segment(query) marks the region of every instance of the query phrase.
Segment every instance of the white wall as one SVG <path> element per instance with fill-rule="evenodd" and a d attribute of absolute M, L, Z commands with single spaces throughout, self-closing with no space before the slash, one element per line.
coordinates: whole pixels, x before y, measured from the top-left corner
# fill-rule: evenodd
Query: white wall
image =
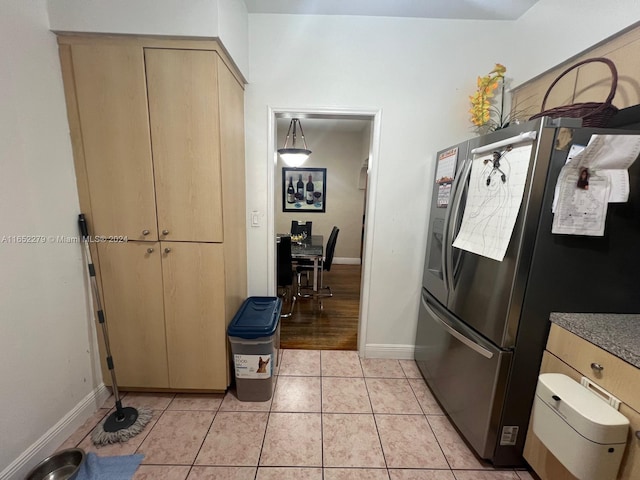
<path fill-rule="evenodd" d="M 45 0 L 9 0 L 2 3 L 0 17 L 0 41 L 3 47 L 0 53 L 0 90 L 3 101 L 0 116 L 0 262 L 3 271 L 0 277 L 0 386 L 0 473 L 83 400 L 101 381 L 95 349 L 95 336 L 80 244 L 53 243 L 49 236 L 77 236 L 78 200 L 55 35 L 49 32 Z M 32 244 L 10 243 L 14 235 L 35 235 L 45 237 Z M 43 451 L 31 461 L 41 461 L 48 452 Z"/>
<path fill-rule="evenodd" d="M 127 34 L 140 34 L 197 37 L 218 37 L 244 76 L 248 77 L 247 11 L 243 0 L 92 0 L 48 0 L 51 31 L 58 31 Z"/>
<path fill-rule="evenodd" d="M 614 34 L 640 21 L 640 0 L 612 0 L 608 1 L 596 0 L 540 0 L 518 20 L 514 24 L 513 35 L 509 37 L 509 42 L 505 42 L 504 63 L 509 66 L 509 75 L 515 79 L 514 87 L 572 57 Z"/>
<path fill-rule="evenodd" d="M 248 16 L 246 6 L 243 0 L 218 0 L 218 36 L 221 42 L 232 58 L 238 68 L 247 80 L 250 74 L 248 62 Z"/>
<path fill-rule="evenodd" d="M 246 131 L 248 210 L 264 211 L 267 200 L 267 165 L 272 159 L 267 150 L 267 108 L 378 108 L 382 110 L 378 184 L 374 224 L 373 253 L 366 354 L 384 351 L 388 345 L 397 352 L 410 350 L 414 340 L 426 236 L 426 220 L 436 151 L 474 134 L 468 120 L 468 97 L 475 89 L 476 76 L 486 74 L 496 62 L 505 63 L 515 85 L 573 55 L 636 21 L 640 1 L 623 1 L 603 4 L 573 0 L 542 0 L 519 21 L 509 22 L 253 14 L 249 15 L 251 81 L 246 90 Z M 250 295 L 267 293 L 267 247 L 269 240 L 266 228 L 251 228 L 248 233 Z M 574 38 L 566 32 L 574 32 L 579 38 Z"/>
<path fill-rule="evenodd" d="M 267 152 L 267 107 L 318 108 L 382 109 L 382 125 L 375 218 L 369 218 L 374 224 L 367 345 L 392 345 L 410 348 L 414 340 L 426 234 L 426 217 L 435 151 L 472 134 L 467 117 L 467 98 L 475 86 L 476 75 L 493 66 L 494 55 L 477 48 L 475 22 L 409 19 L 321 16 L 297 16 L 257 14 L 249 16 L 251 83 L 247 86 L 245 98 L 247 163 L 248 210 L 264 211 L 267 200 L 267 164 L 272 159 Z M 250 295 L 265 294 L 267 289 L 267 263 L 265 250 L 270 241 L 266 228 L 253 228 L 248 231 Z M 458 51 L 475 53 L 464 61 L 452 62 Z M 488 29 L 503 22 L 485 22 Z"/>
<path fill-rule="evenodd" d="M 313 234 L 323 235 L 326 242 L 334 225 L 340 228 L 335 254 L 335 264 L 349 258 L 350 263 L 359 263 L 362 226 L 362 216 L 364 208 L 364 190 L 360 190 L 357 183 L 360 167 L 364 159 L 362 149 L 364 132 L 360 131 L 356 132 L 341 131 L 339 123 L 332 129 L 323 128 L 316 129 L 303 121 L 304 132 L 309 148 L 314 152 L 301 168 L 327 168 L 327 194 L 326 213 L 282 212 L 282 172 L 283 162 L 279 158 L 275 171 L 275 226 L 276 232 L 289 232 L 292 220 L 312 221 Z M 282 133 L 279 128 L 278 146 L 282 146 L 286 132 L 286 127 Z M 298 175 L 293 175 L 294 188 L 298 179 Z M 305 184 L 307 179 L 303 177 Z"/>
<path fill-rule="evenodd" d="M 218 9 L 217 0 L 111 0 L 107 1 L 67 0 L 48 0 L 51 29 L 58 31 L 93 32 L 125 34 L 153 34 L 162 35 L 217 36 L 218 30 Z"/>

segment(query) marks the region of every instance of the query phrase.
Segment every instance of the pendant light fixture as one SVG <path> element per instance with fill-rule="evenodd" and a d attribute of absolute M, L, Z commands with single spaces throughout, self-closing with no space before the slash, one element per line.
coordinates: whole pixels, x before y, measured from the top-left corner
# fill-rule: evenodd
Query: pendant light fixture
<path fill-rule="evenodd" d="M 312 152 L 307 147 L 302 126 L 298 118 L 293 118 L 290 123 L 283 148 L 277 150 L 278 152 L 285 163 L 290 167 L 296 168 L 302 165 Z M 305 148 L 296 148 L 296 135 L 298 126 L 304 147 Z M 289 139 L 292 134 L 292 143 L 291 147 L 288 147 Z"/>

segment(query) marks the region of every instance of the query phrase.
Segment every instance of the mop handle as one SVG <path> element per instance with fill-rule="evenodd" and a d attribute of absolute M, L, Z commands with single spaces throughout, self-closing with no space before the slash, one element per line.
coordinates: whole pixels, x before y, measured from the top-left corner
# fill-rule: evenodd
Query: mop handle
<path fill-rule="evenodd" d="M 79 214 L 78 221 L 87 260 L 91 286 L 96 304 L 98 321 L 101 324 L 106 353 L 107 354 L 106 361 L 110 372 L 112 383 L 113 392 L 118 412 L 121 408 L 121 404 L 111 352 L 109 339 L 106 324 L 106 318 L 101 303 L 99 291 L 96 280 L 95 268 L 93 263 L 89 246 L 89 237 L 87 223 L 84 214 Z"/>

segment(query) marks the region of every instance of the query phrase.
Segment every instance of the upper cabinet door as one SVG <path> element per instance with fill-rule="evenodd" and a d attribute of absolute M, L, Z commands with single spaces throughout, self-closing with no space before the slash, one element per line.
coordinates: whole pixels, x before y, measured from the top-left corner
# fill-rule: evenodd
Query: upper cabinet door
<path fill-rule="evenodd" d="M 159 239 L 175 241 L 222 242 L 223 238 L 220 150 L 217 65 L 215 52 L 160 49 L 145 49 L 145 55 L 156 194 Z"/>
<path fill-rule="evenodd" d="M 88 45 L 72 45 L 72 57 L 76 92 L 94 226 L 94 235 L 125 235 L 131 240 L 157 240 L 155 198 L 149 129 L 144 65 L 142 48 L 134 46 Z"/>

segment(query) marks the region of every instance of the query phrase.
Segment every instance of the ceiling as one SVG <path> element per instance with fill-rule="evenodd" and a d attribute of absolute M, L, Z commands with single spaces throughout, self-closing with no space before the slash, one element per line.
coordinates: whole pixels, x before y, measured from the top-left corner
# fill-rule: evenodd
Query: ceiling
<path fill-rule="evenodd" d="M 515 20 L 523 14 L 539 0 L 244 0 L 249 13 L 294 14 L 323 15 L 347 15 L 455 19 L 502 20 Z"/>

